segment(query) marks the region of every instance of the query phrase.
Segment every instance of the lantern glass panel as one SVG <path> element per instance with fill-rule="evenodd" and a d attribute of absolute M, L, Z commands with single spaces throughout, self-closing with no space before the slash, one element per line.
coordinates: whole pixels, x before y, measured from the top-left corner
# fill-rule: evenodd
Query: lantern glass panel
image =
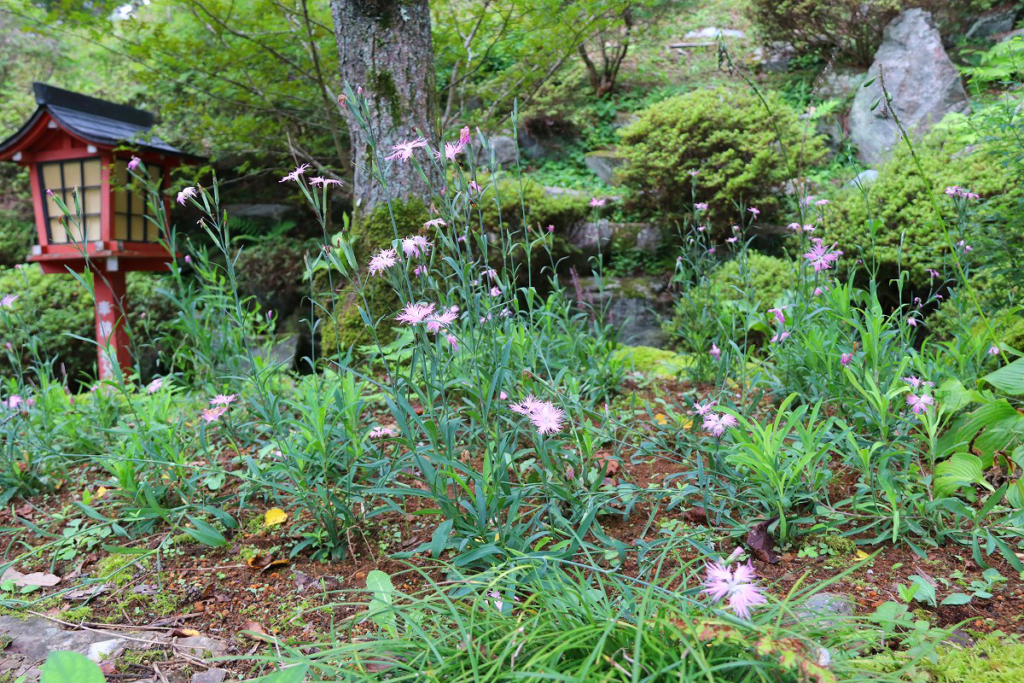
<path fill-rule="evenodd" d="M 153 215 L 147 204 L 147 195 L 143 188 L 134 186 L 138 182 L 127 172 L 127 163 L 123 160 L 116 160 L 114 167 L 114 176 L 116 183 L 114 194 L 114 240 L 158 242 L 158 232 L 154 223 L 147 216 Z M 155 165 L 147 164 L 146 169 L 153 183 L 159 188 L 163 189 L 163 167 Z"/>
<path fill-rule="evenodd" d="M 44 209 L 48 237 L 50 244 L 57 244 L 100 240 L 102 191 L 100 158 L 85 158 L 38 164 L 40 177 L 43 188 L 52 192 L 52 196 L 47 194 Z M 57 202 L 57 197 L 63 202 L 71 215 L 66 217 Z M 78 192 L 76 202 L 76 188 Z"/>

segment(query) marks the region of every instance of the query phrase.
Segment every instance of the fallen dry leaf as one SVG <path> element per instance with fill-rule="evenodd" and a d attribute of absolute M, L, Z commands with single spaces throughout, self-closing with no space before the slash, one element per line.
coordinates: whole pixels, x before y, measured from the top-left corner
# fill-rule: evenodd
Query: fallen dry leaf
<path fill-rule="evenodd" d="M 242 626 L 242 631 L 247 633 L 242 633 L 247 637 L 256 640 L 267 642 L 272 642 L 273 638 L 269 635 L 263 626 L 259 623 L 253 620 L 247 620 Z"/>
<path fill-rule="evenodd" d="M 185 638 L 197 636 L 201 635 L 199 631 L 195 629 L 189 628 L 176 628 L 169 633 L 170 637 L 175 638 Z"/>
<path fill-rule="evenodd" d="M 110 583 L 104 583 L 91 585 L 65 593 L 63 597 L 68 600 L 87 600 L 109 591 L 114 585 Z"/>
<path fill-rule="evenodd" d="M 750 528 L 746 541 L 746 544 L 756 558 L 771 565 L 780 562 L 774 551 L 774 540 L 768 532 L 768 526 L 776 521 L 778 517 L 773 518 L 757 523 Z"/>
<path fill-rule="evenodd" d="M 708 524 L 707 512 L 705 508 L 701 506 L 695 506 L 685 512 L 683 516 L 685 521 L 692 524 L 707 526 Z"/>
<path fill-rule="evenodd" d="M 141 584 L 134 587 L 131 591 L 135 594 L 150 596 L 158 594 L 160 590 L 158 586 L 151 584 Z"/>
<path fill-rule="evenodd" d="M 113 659 L 105 659 L 100 662 L 98 666 L 102 674 L 108 676 L 116 673 L 117 668 L 116 663 Z"/>
<path fill-rule="evenodd" d="M 11 567 L 0 576 L 0 583 L 11 581 L 17 587 L 37 586 L 42 587 L 48 587 L 56 585 L 61 582 L 61 578 L 49 573 L 36 572 L 28 574 L 23 574 Z"/>
<path fill-rule="evenodd" d="M 265 573 L 272 569 L 286 566 L 290 563 L 288 559 L 274 559 L 269 556 L 257 555 L 245 561 L 250 568 L 258 570 Z"/>
<path fill-rule="evenodd" d="M 263 526 L 268 527 L 281 524 L 288 519 L 288 514 L 279 508 L 270 508 L 265 514 L 265 520 Z"/>

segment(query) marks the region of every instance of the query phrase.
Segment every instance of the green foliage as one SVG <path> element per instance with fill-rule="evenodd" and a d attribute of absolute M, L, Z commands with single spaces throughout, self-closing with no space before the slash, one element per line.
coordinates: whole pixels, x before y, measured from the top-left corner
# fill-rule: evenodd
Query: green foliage
<path fill-rule="evenodd" d="M 0 292 L 19 295 L 13 306 L 24 313 L 22 324 L 5 330 L 4 339 L 23 366 L 35 361 L 33 344 L 41 360 L 54 360 L 59 375 L 61 366 L 69 378 L 76 380 L 91 372 L 96 362 L 96 346 L 70 336 L 74 334 L 91 340 L 95 337 L 94 308 L 91 295 L 70 275 L 44 275 L 38 265 L 27 265 L 21 268 L 0 271 Z M 128 273 L 127 310 L 132 330 L 141 331 L 143 312 L 154 323 L 166 315 L 167 306 L 157 291 L 157 277 L 147 273 Z M 0 361 L 0 373 L 10 377 L 16 370 L 5 355 Z"/>
<path fill-rule="evenodd" d="M 621 346 L 615 351 L 614 358 L 627 364 L 637 372 L 646 373 L 662 376 L 676 376 L 692 362 L 690 358 L 668 350 L 644 346 Z"/>
<path fill-rule="evenodd" d="M 905 670 L 903 680 L 926 680 L 932 683 L 961 683 L 967 681 L 974 683 L 1017 683 L 1024 666 L 1024 646 L 1017 636 L 1009 636 L 1000 632 L 993 632 L 981 637 L 969 647 L 947 646 L 939 650 L 937 659 L 919 659 L 911 663 L 911 670 Z M 905 654 L 886 653 L 863 660 L 863 666 L 870 671 L 895 671 L 905 666 L 910 658 Z"/>
<path fill-rule="evenodd" d="M 533 229 L 544 229 L 553 224 L 558 235 L 585 219 L 589 211 L 587 199 L 571 195 L 550 196 L 539 183 L 524 179 L 521 189 L 517 179 L 504 177 L 487 186 L 478 203 L 480 211 L 479 216 L 483 229 L 493 232 L 502 227 L 507 230 L 521 230 L 524 224 Z M 478 219 L 474 213 L 473 222 Z"/>
<path fill-rule="evenodd" d="M 34 242 L 36 233 L 34 222 L 19 215 L 15 211 L 0 210 L 0 267 L 9 268 L 26 261 L 31 246 Z"/>
<path fill-rule="evenodd" d="M 321 271 L 317 277 L 316 288 L 320 295 L 323 307 L 319 312 L 322 316 L 320 327 L 322 357 L 329 359 L 351 348 L 375 344 L 374 335 L 363 319 L 360 309 L 367 307 L 378 317 L 391 318 L 399 306 L 399 298 L 390 286 L 380 278 L 362 275 L 363 283 L 361 296 L 352 283 L 340 282 L 338 273 L 333 275 L 333 293 L 329 288 L 327 271 Z M 426 207 L 421 200 L 414 199 L 406 203 L 378 206 L 373 213 L 358 220 L 349 237 L 357 262 L 365 266 L 376 251 L 389 247 L 395 239 L 421 233 L 422 226 L 430 217 Z M 379 327 L 377 339 L 383 347 L 395 340 L 395 333 L 390 323 Z"/>
<path fill-rule="evenodd" d="M 741 268 L 740 260 L 734 259 L 725 262 L 713 272 L 711 279 L 717 295 L 727 301 L 735 301 L 752 297 L 760 310 L 765 310 L 777 304 L 786 292 L 792 289 L 796 283 L 796 273 L 795 264 L 790 260 L 771 256 L 752 251 L 747 253 L 747 259 Z"/>
<path fill-rule="evenodd" d="M 42 668 L 40 683 L 63 683 L 73 681 L 77 683 L 103 683 L 105 679 L 99 667 L 85 656 L 76 652 L 55 651 L 49 654 Z"/>
<path fill-rule="evenodd" d="M 912 286 L 925 287 L 929 282 L 928 269 L 942 270 L 949 262 L 949 243 L 943 225 L 952 230 L 956 224 L 954 204 L 942 194 L 946 186 L 959 185 L 981 195 L 984 201 L 974 209 L 971 218 L 974 230 L 965 236 L 969 244 L 976 243 L 986 225 L 1008 237 L 1019 236 L 1022 231 L 1018 226 L 1004 224 L 997 217 L 1013 203 L 1019 190 L 1010 175 L 981 148 L 969 152 L 940 131 L 930 135 L 915 148 L 926 177 L 922 179 L 907 147 L 901 144 L 894 149 L 892 159 L 880 168 L 877 179 L 866 186 L 866 196 L 855 186 L 844 190 L 826 213 L 825 236 L 829 242 L 837 242 L 848 258 L 842 262 L 851 266 L 855 258 L 863 258 L 870 268 L 876 264 L 880 269 L 879 282 L 885 282 L 894 277 L 898 266 L 909 274 Z M 944 216 L 936 216 L 932 199 L 937 196 Z"/>
<path fill-rule="evenodd" d="M 965 3 L 948 0 L 832 0 L 826 3 L 815 0 L 748 0 L 747 13 L 763 39 L 793 44 L 798 50 L 816 52 L 831 60 L 835 59 L 865 66 L 870 65 L 877 47 L 881 43 L 883 29 L 901 10 L 921 6 L 933 14 L 947 32 L 959 28 L 965 19 L 994 5 L 993 0 L 969 0 Z"/>
<path fill-rule="evenodd" d="M 774 94 L 767 94 L 768 112 L 758 97 L 745 90 L 722 87 L 698 90 L 654 104 L 642 112 L 639 119 L 621 131 L 623 164 L 619 171 L 619 179 L 634 192 L 630 202 L 643 211 L 680 218 L 691 213 L 695 202 L 709 203 L 708 213 L 700 218 L 727 233 L 727 225 L 748 221 L 747 207 L 758 207 L 765 222 L 773 220 L 782 199 L 780 188 L 798 168 L 816 164 L 825 154 L 820 138 L 804 128 L 793 111 Z M 776 129 L 793 168 L 788 167 L 780 151 Z"/>

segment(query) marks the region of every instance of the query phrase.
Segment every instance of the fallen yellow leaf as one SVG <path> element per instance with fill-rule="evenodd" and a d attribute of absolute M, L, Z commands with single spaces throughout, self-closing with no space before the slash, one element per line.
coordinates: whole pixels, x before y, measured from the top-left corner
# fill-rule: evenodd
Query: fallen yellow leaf
<path fill-rule="evenodd" d="M 859 560 L 863 560 L 868 558 L 869 556 L 870 555 L 862 550 L 858 550 L 856 554 L 857 559 Z"/>
<path fill-rule="evenodd" d="M 665 415 L 661 413 L 656 413 L 654 417 L 655 422 L 660 425 L 667 425 L 668 421 Z"/>
<path fill-rule="evenodd" d="M 101 498 L 106 494 L 107 490 L 105 487 L 101 486 L 97 489 L 95 498 L 99 499 L 100 498 Z"/>
<path fill-rule="evenodd" d="M 288 519 L 288 514 L 279 508 L 272 508 L 265 513 L 265 518 L 264 527 L 274 526 L 282 523 Z"/>

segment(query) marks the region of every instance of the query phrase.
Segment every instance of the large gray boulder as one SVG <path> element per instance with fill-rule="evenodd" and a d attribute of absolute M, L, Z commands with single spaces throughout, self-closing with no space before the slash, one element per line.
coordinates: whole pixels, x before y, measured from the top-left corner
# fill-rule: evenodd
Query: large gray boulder
<path fill-rule="evenodd" d="M 951 112 L 969 112 L 969 102 L 958 72 L 944 50 L 939 32 L 934 24 L 930 13 L 920 9 L 911 9 L 901 13 L 885 27 L 882 43 L 869 70 L 869 77 L 874 78 L 881 73 L 892 101 L 888 103 L 882 101 L 872 111 L 872 106 L 882 97 L 882 78 L 877 78 L 869 87 L 858 89 L 849 117 L 850 138 L 858 145 L 861 160 L 872 164 L 884 161 L 889 151 L 899 141 L 899 131 L 890 111 L 894 112 L 908 132 L 923 133 Z"/>

